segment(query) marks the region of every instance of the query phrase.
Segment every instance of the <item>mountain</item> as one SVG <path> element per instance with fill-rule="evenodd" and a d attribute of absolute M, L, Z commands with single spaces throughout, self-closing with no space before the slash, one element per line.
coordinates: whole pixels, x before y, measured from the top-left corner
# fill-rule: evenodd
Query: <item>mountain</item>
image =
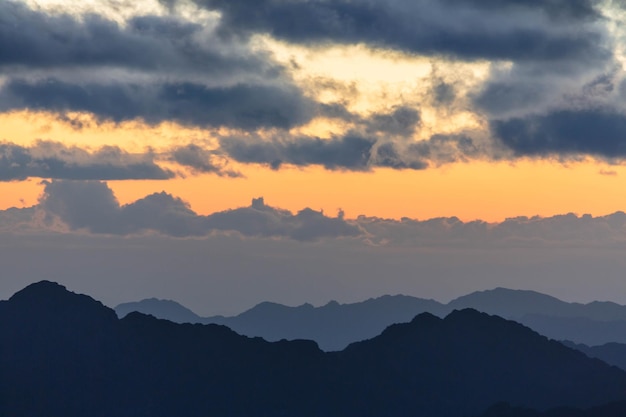
<path fill-rule="evenodd" d="M 562 343 L 567 346 L 581 351 L 590 357 L 599 359 L 607 363 L 618 367 L 622 369 L 626 370 L 626 344 L 618 343 L 608 343 L 597 346 L 590 346 L 583 344 L 577 344 L 570 341 L 562 341 Z"/>
<path fill-rule="evenodd" d="M 243 335 L 262 337 L 269 341 L 305 339 L 316 341 L 323 350 L 330 351 L 341 350 L 354 341 L 364 340 L 378 335 L 390 324 L 409 321 L 416 315 L 423 312 L 429 312 L 442 316 L 446 314 L 447 310 L 444 305 L 435 301 L 400 295 L 392 296 L 388 295 L 352 304 L 340 304 L 334 301 L 320 307 L 305 304 L 297 307 L 290 307 L 275 303 L 264 302 L 234 317 L 217 316 L 202 318 L 179 304 L 173 302 L 153 299 L 119 305 L 115 309 L 119 317 L 123 317 L 132 310 L 181 323 L 185 322 L 207 324 L 211 323 L 225 325 Z"/>
<path fill-rule="evenodd" d="M 478 417 L 622 417 L 626 415 L 626 402 L 621 401 L 594 407 L 587 409 L 577 409 L 570 407 L 561 407 L 543 412 L 523 407 L 516 407 L 506 403 L 500 403 L 491 407 Z"/>
<path fill-rule="evenodd" d="M 544 409 L 560 406 L 588 407 L 626 398 L 626 373 L 544 337 L 515 322 L 471 310 L 454 311 L 444 319 L 425 312 L 407 323 L 392 325 L 375 338 L 352 344 L 339 352 L 322 352 L 313 341 L 273 342 L 242 336 L 221 325 L 179 324 L 134 312 L 120 320 L 113 311 L 87 296 L 75 294 L 54 283 L 44 282 L 29 286 L 0 305 L 0 416 L 117 416 L 264 416 L 423 416 L 456 417 L 479 414 L 496 402 L 506 401 L 517 406 Z"/>
<path fill-rule="evenodd" d="M 614 321 L 609 321 L 593 320 L 586 317 L 560 317 L 529 314 L 515 320 L 533 329 L 538 332 L 556 340 L 570 340 L 575 342 L 593 346 L 600 345 L 612 342 L 626 343 L 626 320 Z"/>
<path fill-rule="evenodd" d="M 153 298 L 149 298 L 136 302 L 122 303 L 115 307 L 115 311 L 118 317 L 123 317 L 134 311 L 152 315 L 157 318 L 166 319 L 178 323 L 199 323 L 204 321 L 204 319 L 189 309 L 174 301 L 170 300 L 164 300 Z"/>
<path fill-rule="evenodd" d="M 316 341 L 322 350 L 329 351 L 341 350 L 353 342 L 367 339 L 378 335 L 383 329 L 392 324 L 410 321 L 417 314 L 427 312 L 442 317 L 454 310 L 469 308 L 515 320 L 553 339 L 595 345 L 611 342 L 626 342 L 626 307 L 610 302 L 594 302 L 586 304 L 564 302 L 554 297 L 532 291 L 497 288 L 492 290 L 475 292 L 458 298 L 446 304 L 431 300 L 399 295 L 374 298 L 359 303 L 341 304 L 334 301 L 318 308 L 307 304 L 296 307 L 290 307 L 275 303 L 264 302 L 236 316 L 228 317 L 221 316 L 201 317 L 179 304 L 172 301 L 149 299 L 134 303 L 121 304 L 115 308 L 118 316 L 123 317 L 132 310 L 180 323 L 212 323 L 225 325 L 243 335 L 262 337 L 269 341 L 305 339 Z"/>
<path fill-rule="evenodd" d="M 581 317 L 598 321 L 626 321 L 626 307 L 612 302 L 600 302 L 596 301 L 586 304 L 565 302 L 553 297 L 533 291 L 523 290 L 514 290 L 503 288 L 497 288 L 492 290 L 474 292 L 451 301 L 447 306 L 451 309 L 457 309 L 470 308 L 507 318 L 518 319 L 527 315 L 533 315 L 549 317 L 577 318 Z"/>

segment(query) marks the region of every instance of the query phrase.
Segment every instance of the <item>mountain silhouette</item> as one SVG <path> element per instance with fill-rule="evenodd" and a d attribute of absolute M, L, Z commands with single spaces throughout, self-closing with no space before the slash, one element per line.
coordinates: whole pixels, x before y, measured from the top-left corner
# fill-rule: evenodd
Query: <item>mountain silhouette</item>
<path fill-rule="evenodd" d="M 570 407 L 561 407 L 543 412 L 524 407 L 516 407 L 506 403 L 500 403 L 491 407 L 484 413 L 476 417 L 622 417 L 626 415 L 626 402 L 621 401 L 594 407 L 587 409 L 577 409 Z"/>
<path fill-rule="evenodd" d="M 170 301 L 150 299 L 134 303 L 121 304 L 115 308 L 119 317 L 123 317 L 131 310 L 140 312 L 179 323 L 209 323 L 225 325 L 241 334 L 253 337 L 258 336 L 270 341 L 306 339 L 316 341 L 322 350 L 329 351 L 341 350 L 354 341 L 364 340 L 378 335 L 390 324 L 409 321 L 416 315 L 423 312 L 430 312 L 440 316 L 446 315 L 447 309 L 441 303 L 431 300 L 399 295 L 393 296 L 387 295 L 352 304 L 342 304 L 332 301 L 321 307 L 314 307 L 308 303 L 297 307 L 289 307 L 276 303 L 264 302 L 236 316 L 231 317 L 217 316 L 202 318 L 179 304 Z"/>
<path fill-rule="evenodd" d="M 344 304 L 332 302 L 318 308 L 307 304 L 296 307 L 290 307 L 275 303 L 264 302 L 238 315 L 230 317 L 223 316 L 201 317 L 174 301 L 152 299 L 118 305 L 116 309 L 118 316 L 123 317 L 132 310 L 180 323 L 212 323 L 225 325 L 243 335 L 262 337 L 269 341 L 307 339 L 316 341 L 324 351 L 334 351 L 343 349 L 351 343 L 374 337 L 391 324 L 409 321 L 416 315 L 427 311 L 441 318 L 456 309 L 470 308 L 517 321 L 552 339 L 572 341 L 589 345 L 597 345 L 609 342 L 626 342 L 626 307 L 610 302 L 593 302 L 586 304 L 564 302 L 554 297 L 532 291 L 498 288 L 491 290 L 474 292 L 451 301 L 448 305 L 432 300 L 400 295 L 374 298 L 358 303 Z"/>
<path fill-rule="evenodd" d="M 559 317 L 529 314 L 515 320 L 535 330 L 556 340 L 570 340 L 575 342 L 593 346 L 614 342 L 621 343 L 626 343 L 626 320 L 610 321 L 595 320 L 585 317 Z"/>
<path fill-rule="evenodd" d="M 527 315 L 534 315 L 552 317 L 574 318 L 583 317 L 591 320 L 604 321 L 611 321 L 626 320 L 626 307 L 615 303 L 594 301 L 586 304 L 565 302 L 554 297 L 533 291 L 523 290 L 514 290 L 503 288 L 497 288 L 492 290 L 474 292 L 451 301 L 447 306 L 452 309 L 470 308 L 507 318 L 518 319 Z"/>
<path fill-rule="evenodd" d="M 172 300 L 164 300 L 155 298 L 151 298 L 135 302 L 122 303 L 115 307 L 115 312 L 119 317 L 123 317 L 134 311 L 155 316 L 155 317 L 169 320 L 178 323 L 202 323 L 205 319 L 179 303 Z"/>
<path fill-rule="evenodd" d="M 375 338 L 352 344 L 342 351 L 324 353 L 314 342 L 301 340 L 272 342 L 240 335 L 222 325 L 179 324 L 134 312 L 121 319 L 110 309 L 87 296 L 75 294 L 56 284 L 45 282 L 31 285 L 0 304 L 0 416 L 130 416 L 325 416 L 329 417 L 376 416 L 424 416 L 457 417 L 479 414 L 493 404 L 504 401 L 514 405 L 543 410 L 559 406 L 588 407 L 626 399 L 626 373 L 544 337 L 515 322 L 471 310 L 454 311 L 443 319 L 428 313 L 420 314 L 408 323 L 392 325 Z"/>
<path fill-rule="evenodd" d="M 590 346 L 583 344 L 577 344 L 570 341 L 562 341 L 562 343 L 567 346 L 581 351 L 591 358 L 597 358 L 607 363 L 618 367 L 626 371 L 626 344 L 612 342 L 597 346 Z"/>

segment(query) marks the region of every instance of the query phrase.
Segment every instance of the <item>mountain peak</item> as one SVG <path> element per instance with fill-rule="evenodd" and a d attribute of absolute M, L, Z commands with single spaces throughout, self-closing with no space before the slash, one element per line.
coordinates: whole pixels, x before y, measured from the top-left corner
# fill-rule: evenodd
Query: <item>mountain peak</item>
<path fill-rule="evenodd" d="M 92 318 L 99 317 L 106 320 L 116 319 L 115 312 L 87 295 L 79 294 L 70 291 L 64 286 L 55 282 L 44 280 L 29 285 L 20 291 L 16 293 L 8 300 L 7 305 L 10 308 L 16 308 L 22 311 L 27 311 L 31 320 L 65 320 L 71 316 L 77 318 L 91 316 Z"/>
<path fill-rule="evenodd" d="M 192 323 L 201 322 L 203 319 L 191 310 L 185 307 L 176 301 L 153 298 L 149 298 L 136 302 L 122 303 L 115 307 L 115 311 L 120 319 L 132 312 L 136 311 L 151 315 L 158 318 L 167 319 L 174 322 L 182 323 L 187 322 Z"/>
<path fill-rule="evenodd" d="M 474 292 L 451 301 L 447 306 L 453 309 L 473 308 L 478 310 L 508 318 L 519 318 L 529 312 L 547 314 L 551 314 L 563 308 L 567 303 L 548 295 L 529 290 L 516 290 L 499 287 L 494 289 Z"/>
<path fill-rule="evenodd" d="M 53 300 L 62 300 L 76 294 L 66 289 L 66 287 L 58 283 L 46 280 L 44 280 L 29 285 L 16 293 L 9 299 L 10 302 L 15 303 L 29 302 L 30 303 L 49 302 Z"/>

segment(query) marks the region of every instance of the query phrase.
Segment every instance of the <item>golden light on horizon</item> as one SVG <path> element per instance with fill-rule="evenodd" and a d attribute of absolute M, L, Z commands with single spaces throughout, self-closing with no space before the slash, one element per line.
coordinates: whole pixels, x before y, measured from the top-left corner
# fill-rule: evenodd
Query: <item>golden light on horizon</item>
<path fill-rule="evenodd" d="M 626 167 L 618 166 L 609 167 L 594 162 L 576 163 L 567 168 L 557 163 L 548 161 L 521 161 L 515 164 L 479 162 L 469 164 L 459 163 L 421 171 L 396 171 L 389 169 L 378 169 L 374 172 L 334 172 L 315 167 L 303 168 L 287 167 L 278 172 L 259 166 L 244 167 L 245 178 L 236 179 L 205 175 L 161 181 L 153 180 L 108 182 L 121 204 L 130 203 L 151 193 L 165 191 L 188 202 L 194 211 L 205 214 L 249 205 L 252 198 L 264 196 L 266 204 L 295 212 L 306 207 L 323 211 L 333 217 L 341 208 L 348 219 L 362 215 L 398 219 L 404 217 L 419 219 L 456 216 L 465 221 L 478 219 L 493 222 L 501 221 L 508 217 L 540 215 L 544 217 L 572 212 L 581 215 L 587 213 L 598 216 L 626 209 L 626 194 L 618 191 L 626 187 Z M 26 181 L 0 182 L 0 192 L 3 196 L 0 209 L 33 206 L 44 188 L 38 178 Z"/>

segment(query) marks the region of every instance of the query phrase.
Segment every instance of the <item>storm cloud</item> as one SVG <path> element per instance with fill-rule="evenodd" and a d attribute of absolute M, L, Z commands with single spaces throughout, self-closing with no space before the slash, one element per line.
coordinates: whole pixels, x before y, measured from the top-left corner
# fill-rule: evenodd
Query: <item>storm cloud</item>
<path fill-rule="evenodd" d="M 620 159 L 625 157 L 621 140 L 625 127 L 622 118 L 624 74 L 617 53 L 615 30 L 608 3 L 591 0 L 353 0 L 161 0 L 161 11 L 118 19 L 93 13 L 71 14 L 37 8 L 15 0 L 0 3 L 0 111 L 30 110 L 52 112 L 62 119 L 72 112 L 91 113 L 99 121 L 141 121 L 154 126 L 169 121 L 188 127 L 204 128 L 219 139 L 219 148 L 206 148 L 201 142 L 159 150 L 160 158 L 184 167 L 191 173 L 239 177 L 243 174 L 227 167 L 229 161 L 264 164 L 276 170 L 285 165 L 320 166 L 330 170 L 368 171 L 374 168 L 419 169 L 473 159 L 498 160 L 505 158 L 583 155 Z M 403 57 L 433 58 L 428 92 L 407 90 L 381 110 L 379 102 L 358 113 L 360 100 L 376 102 L 327 75 L 328 82 L 347 88 L 313 88 L 316 84 L 295 57 L 278 59 L 294 45 L 321 49 L 338 45 L 363 45 L 371 54 L 391 50 Z M 45 178 L 134 179 L 133 174 L 95 174 L 96 164 L 82 174 L 64 173 L 53 163 L 48 177 L 44 167 L 24 169 L 19 163 L 4 174 L 6 179 L 39 176 Z M 485 75 L 465 84 L 448 64 L 482 65 Z M 324 134 L 308 130 L 318 118 L 330 123 L 332 131 Z M 172 174 L 149 164 L 141 178 Z M 458 116 L 462 126 L 455 131 L 442 125 Z M 450 118 L 433 128 L 431 114 Z"/>
<path fill-rule="evenodd" d="M 102 119 L 118 122 L 140 119 L 152 124 L 168 120 L 186 125 L 205 126 L 225 126 L 237 128 L 254 129 L 266 126 L 271 127 L 287 128 L 307 122 L 314 116 L 315 108 L 314 102 L 306 97 L 295 87 L 278 87 L 240 84 L 228 87 L 208 87 L 202 84 L 184 83 L 127 84 L 121 83 L 104 84 L 96 83 L 81 84 L 52 79 L 29 81 L 21 79 L 12 79 L 0 89 L 0 109 L 4 111 L 18 109 L 44 110 L 60 113 L 72 111 L 90 112 Z"/>
<path fill-rule="evenodd" d="M 133 17 L 123 25 L 117 22 L 95 14 L 87 14 L 79 17 L 67 14 L 53 14 L 34 9 L 15 1 L 5 1 L 0 4 L 0 66 L 5 72 L 41 69 L 51 70 L 57 68 L 71 70 L 79 67 L 92 69 L 101 67 L 130 69 L 151 73 L 200 73 L 214 77 L 252 76 L 266 78 L 277 78 L 283 69 L 261 53 L 254 53 L 244 46 L 221 41 L 201 24 L 187 21 L 175 16 L 160 16 L 150 15 Z"/>
<path fill-rule="evenodd" d="M 175 15 L 158 16 L 150 15 L 133 17 L 122 24 L 94 14 L 75 15 L 47 13 L 14 1 L 0 3 L 0 63 L 5 79 L 0 85 L 0 111 L 20 109 L 41 110 L 61 114 L 72 111 L 90 112 L 102 119 L 118 122 L 137 119 L 153 124 L 165 121 L 204 127 L 221 126 L 245 129 L 255 129 L 265 127 L 286 129 L 308 122 L 318 113 L 317 104 L 296 86 L 286 70 L 267 52 L 243 42 L 224 40 L 215 34 L 210 21 L 192 22 Z"/>
<path fill-rule="evenodd" d="M 604 33 L 592 24 L 601 16 L 593 0 L 520 1 L 516 0 L 479 2 L 472 0 L 456 0 L 438 1 L 430 0 L 408 1 L 404 0 L 382 1 L 363 0 L 353 1 L 335 1 L 317 0 L 311 1 L 253 0 L 194 0 L 197 4 L 222 13 L 220 24 L 221 31 L 226 34 L 268 33 L 277 38 L 296 43 L 337 43 L 350 44 L 365 43 L 376 47 L 391 48 L 418 54 L 450 56 L 467 60 L 484 59 L 523 61 L 552 61 L 576 59 L 594 59 L 606 52 L 599 47 Z"/>
<path fill-rule="evenodd" d="M 295 139 L 288 138 L 284 140 L 276 139 L 267 141 L 259 138 L 222 138 L 220 148 L 230 157 L 238 162 L 268 164 L 274 169 L 279 169 L 284 163 L 299 166 L 320 165 L 328 169 L 365 170 L 369 169 L 369 162 L 375 139 L 349 134 L 345 136 L 329 139 L 323 139 L 315 137 L 303 137 Z"/>
<path fill-rule="evenodd" d="M 543 114 L 504 120 L 495 120 L 490 123 L 493 135 L 518 156 L 571 156 L 590 155 L 606 158 L 626 158 L 626 115 L 607 109 L 583 109 L 581 110 L 561 110 Z"/>
<path fill-rule="evenodd" d="M 189 145 L 175 147 L 169 151 L 168 160 L 191 169 L 192 172 L 197 174 L 204 173 L 212 173 L 221 176 L 226 176 L 234 178 L 243 176 L 239 172 L 226 168 L 227 161 L 224 162 L 220 151 L 206 149 L 196 144 L 187 144 Z"/>
<path fill-rule="evenodd" d="M 255 137 L 225 137 L 220 139 L 220 150 L 237 162 L 265 164 L 274 169 L 279 169 L 284 164 L 299 166 L 319 165 L 329 170 L 367 171 L 376 167 L 422 170 L 432 165 L 441 165 L 486 156 L 490 150 L 480 142 L 466 135 L 434 135 L 428 139 L 415 141 L 409 140 L 390 140 L 386 135 L 378 136 L 349 132 L 344 135 L 327 139 L 305 136 L 295 138 L 287 137 L 273 137 L 266 139 Z"/>

